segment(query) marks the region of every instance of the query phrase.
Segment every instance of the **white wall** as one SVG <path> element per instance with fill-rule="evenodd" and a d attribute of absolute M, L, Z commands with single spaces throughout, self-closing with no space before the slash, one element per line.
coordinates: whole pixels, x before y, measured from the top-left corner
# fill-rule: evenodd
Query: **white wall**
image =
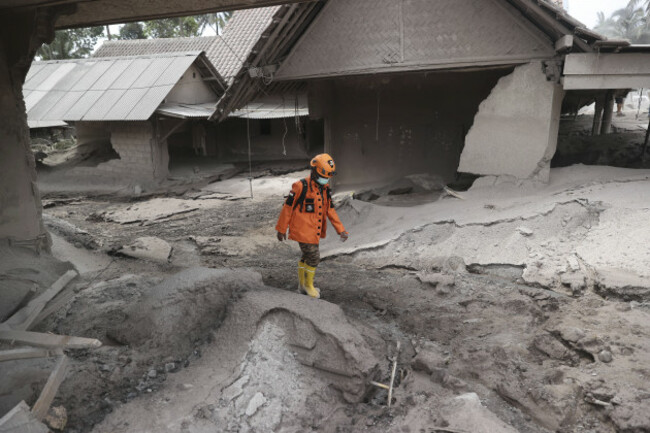
<path fill-rule="evenodd" d="M 458 171 L 480 175 L 511 176 L 521 179 L 533 179 L 547 182 L 550 169 L 550 161 L 556 149 L 561 109 L 564 91 L 558 84 L 547 81 L 540 62 L 534 62 L 516 68 L 513 73 L 500 79 L 488 98 L 481 103 L 473 125 L 466 137 Z"/>
<path fill-rule="evenodd" d="M 203 80 L 202 76 L 193 64 L 185 73 L 179 81 L 170 92 L 165 99 L 166 103 L 173 102 L 191 104 L 197 104 L 217 101 L 217 97 L 209 86 Z"/>

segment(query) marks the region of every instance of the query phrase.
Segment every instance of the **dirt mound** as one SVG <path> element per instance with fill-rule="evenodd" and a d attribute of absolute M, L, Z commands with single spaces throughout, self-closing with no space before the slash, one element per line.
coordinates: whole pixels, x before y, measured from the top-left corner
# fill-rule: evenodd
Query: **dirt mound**
<path fill-rule="evenodd" d="M 292 293 L 264 287 L 260 284 L 260 288 L 246 292 L 232 306 L 210 345 L 204 348 L 203 356 L 188 368 L 168 377 L 159 397 L 168 403 L 162 407 L 147 399 L 138 399 L 120 408 L 96 428 L 96 432 L 115 431 L 272 432 L 302 432 L 317 428 L 335 432 L 336 425 L 328 422 L 333 415 L 351 403 L 363 400 L 369 390 L 368 381 L 378 373 L 379 358 L 385 349 L 383 341 L 370 329 L 349 321 L 338 306 Z M 117 429 L 126 422 L 129 429 Z M 192 391 L 179 394 L 179 389 Z"/>

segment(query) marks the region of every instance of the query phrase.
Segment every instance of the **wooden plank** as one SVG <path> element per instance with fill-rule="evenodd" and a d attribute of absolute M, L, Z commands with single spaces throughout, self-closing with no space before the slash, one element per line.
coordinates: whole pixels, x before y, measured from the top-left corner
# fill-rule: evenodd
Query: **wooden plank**
<path fill-rule="evenodd" d="M 53 313 L 59 310 L 75 297 L 76 293 L 72 288 L 69 288 L 52 301 L 47 306 L 36 318 L 28 330 L 44 320 L 46 318 Z"/>
<path fill-rule="evenodd" d="M 650 56 L 646 53 L 625 53 L 611 54 L 607 53 L 593 54 L 584 54 L 570 54 L 566 56 L 564 70 L 564 75 L 568 76 L 573 75 L 646 75 L 650 72 Z"/>
<path fill-rule="evenodd" d="M 602 90 L 617 89 L 640 88 L 645 88 L 650 87 L 650 71 L 645 75 L 576 75 L 564 76 L 562 80 L 563 86 L 565 90 Z"/>
<path fill-rule="evenodd" d="M 32 412 L 38 420 L 43 420 L 46 416 L 58 390 L 65 377 L 68 368 L 69 360 L 67 356 L 63 355 L 59 359 L 54 369 L 51 373 L 38 399 L 32 408 Z"/>
<path fill-rule="evenodd" d="M 27 347 L 25 348 L 20 348 L 0 351 L 0 362 L 4 361 L 24 359 L 38 358 L 42 358 L 51 356 L 51 352 L 46 349 L 40 348 L 35 348 Z"/>
<path fill-rule="evenodd" d="M 33 323 L 48 302 L 53 298 L 73 279 L 79 274 L 73 270 L 69 270 L 55 282 L 52 286 L 39 296 L 28 303 L 26 306 L 0 325 L 0 329 L 6 329 L 25 330 L 29 328 Z"/>
<path fill-rule="evenodd" d="M 48 433 L 50 429 L 34 417 L 34 416 L 30 411 L 29 407 L 23 400 L 19 404 L 12 409 L 0 419 L 0 432 L 5 433 Z"/>
<path fill-rule="evenodd" d="M 30 345 L 40 347 L 73 349 L 90 348 L 96 348 L 101 347 L 102 343 L 98 339 L 93 339 L 78 337 L 39 333 L 35 332 L 14 330 L 6 330 L 4 329 L 0 331 L 0 340 L 6 340 Z"/>

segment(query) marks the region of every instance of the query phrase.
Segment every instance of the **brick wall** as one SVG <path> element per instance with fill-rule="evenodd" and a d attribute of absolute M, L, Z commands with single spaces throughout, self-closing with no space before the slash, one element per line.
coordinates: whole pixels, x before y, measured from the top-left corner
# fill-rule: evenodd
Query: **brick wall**
<path fill-rule="evenodd" d="M 100 164 L 88 171 L 110 176 L 124 180 L 151 181 L 164 179 L 168 173 L 168 161 L 167 142 L 160 144 L 156 141 L 153 126 L 150 122 L 140 122 L 107 122 L 93 124 L 95 128 L 102 128 L 110 132 L 110 143 L 112 147 L 118 154 L 119 158 Z"/>

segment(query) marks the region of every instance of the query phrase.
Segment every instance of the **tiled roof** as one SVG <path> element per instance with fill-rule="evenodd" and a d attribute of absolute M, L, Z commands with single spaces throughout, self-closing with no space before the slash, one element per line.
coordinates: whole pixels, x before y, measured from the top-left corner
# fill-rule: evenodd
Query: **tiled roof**
<path fill-rule="evenodd" d="M 226 25 L 222 36 L 217 36 L 128 40 L 107 41 L 94 53 L 92 57 L 138 56 L 175 52 L 203 51 L 208 59 L 229 84 L 241 69 L 252 49 L 272 22 L 273 17 L 280 7 L 275 7 L 256 8 L 236 11 Z"/>

